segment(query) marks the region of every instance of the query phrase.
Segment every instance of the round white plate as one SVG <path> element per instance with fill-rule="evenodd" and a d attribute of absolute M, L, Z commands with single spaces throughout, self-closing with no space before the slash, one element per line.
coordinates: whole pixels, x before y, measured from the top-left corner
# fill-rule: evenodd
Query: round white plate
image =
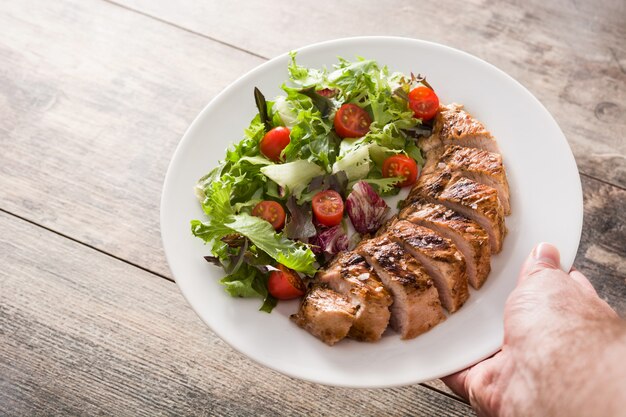
<path fill-rule="evenodd" d="M 464 307 L 432 330 L 412 340 L 404 341 L 390 330 L 377 344 L 345 340 L 330 348 L 291 322 L 288 316 L 297 310 L 297 301 L 283 302 L 270 314 L 257 311 L 262 300 L 230 298 L 217 281 L 224 275 L 221 270 L 202 259 L 208 252 L 202 241 L 192 236 L 189 223 L 191 219 L 203 219 L 203 213 L 193 193 L 194 183 L 225 156 L 225 148 L 242 137 L 242 132 L 256 112 L 252 90 L 257 85 L 269 100 L 280 93 L 280 85 L 287 80 L 288 55 L 279 56 L 251 71 L 228 87 L 205 107 L 182 138 L 167 172 L 161 201 L 161 232 L 166 255 L 173 274 L 185 297 L 204 322 L 220 337 L 235 349 L 261 364 L 290 376 L 324 384 L 353 387 L 389 387 L 416 383 L 444 376 L 473 364 L 497 351 L 503 339 L 503 308 L 508 295 L 514 287 L 521 264 L 536 243 L 544 241 L 555 243 L 561 249 L 562 265 L 568 271 L 576 254 L 582 227 L 582 191 L 576 164 L 565 137 L 551 115 L 531 93 L 504 72 L 469 54 L 437 44 L 411 39 L 384 37 L 360 37 L 320 43 L 298 50 L 298 64 L 314 67 L 332 66 L 340 56 L 350 60 L 358 56 L 376 60 L 393 71 L 425 74 L 443 103 L 459 102 L 493 133 L 502 151 L 511 189 L 512 215 L 507 218 L 508 235 L 502 253 L 493 257 L 491 275 L 481 291 L 473 291 Z"/>

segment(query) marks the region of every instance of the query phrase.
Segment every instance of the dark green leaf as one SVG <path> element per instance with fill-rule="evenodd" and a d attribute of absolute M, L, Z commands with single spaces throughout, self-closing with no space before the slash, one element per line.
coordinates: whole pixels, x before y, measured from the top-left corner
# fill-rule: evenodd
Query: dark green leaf
<path fill-rule="evenodd" d="M 264 96 L 256 86 L 254 90 L 255 103 L 259 111 L 260 119 L 264 125 L 267 131 L 268 131 L 272 128 L 269 117 L 268 113 L 267 104 Z"/>
<path fill-rule="evenodd" d="M 278 300 L 272 296 L 268 293 L 262 305 L 259 310 L 268 313 L 270 313 L 277 304 Z"/>
<path fill-rule="evenodd" d="M 323 118 L 327 118 L 330 114 L 334 107 L 332 100 L 328 98 L 317 93 L 314 87 L 310 87 L 303 89 L 299 90 L 300 93 L 309 97 L 312 101 L 314 105 L 320 112 Z"/>

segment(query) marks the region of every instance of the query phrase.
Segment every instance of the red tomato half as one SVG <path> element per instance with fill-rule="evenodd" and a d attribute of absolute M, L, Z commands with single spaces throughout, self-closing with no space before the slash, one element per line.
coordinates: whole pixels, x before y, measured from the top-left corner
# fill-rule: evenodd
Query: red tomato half
<path fill-rule="evenodd" d="M 402 177 L 406 179 L 396 185 L 399 187 L 403 187 L 411 185 L 415 183 L 418 175 L 418 167 L 415 161 L 411 158 L 405 155 L 394 155 L 387 158 L 383 163 L 382 173 L 384 177 Z"/>
<path fill-rule="evenodd" d="M 318 222 L 325 226 L 334 226 L 340 223 L 343 217 L 344 208 L 344 204 L 340 194 L 332 190 L 318 192 L 312 199 L 312 210 Z"/>
<path fill-rule="evenodd" d="M 260 143 L 260 150 L 267 158 L 275 162 L 279 162 L 281 160 L 280 155 L 283 150 L 290 142 L 290 130 L 286 127 L 280 126 L 272 129 L 265 134 Z"/>
<path fill-rule="evenodd" d="M 278 265 L 279 271 L 272 271 L 269 276 L 268 283 L 268 290 L 271 295 L 278 299 L 284 300 L 291 299 L 303 296 L 305 294 L 306 288 L 301 278 L 293 271 L 282 265 Z"/>
<path fill-rule="evenodd" d="M 337 133 L 341 138 L 354 138 L 361 137 L 368 133 L 370 125 L 372 121 L 368 113 L 357 105 L 353 104 L 343 104 L 336 113 L 334 120 L 334 126 Z"/>
<path fill-rule="evenodd" d="M 439 107 L 439 99 L 433 90 L 424 86 L 419 86 L 410 91 L 409 96 L 409 107 L 414 113 L 416 118 L 419 118 L 425 121 L 432 119 L 436 114 Z"/>
<path fill-rule="evenodd" d="M 277 202 L 268 200 L 264 200 L 257 204 L 252 211 L 252 215 L 263 219 L 267 221 L 272 225 L 275 230 L 279 230 L 283 228 L 285 224 L 286 215 L 285 211 L 281 205 Z"/>

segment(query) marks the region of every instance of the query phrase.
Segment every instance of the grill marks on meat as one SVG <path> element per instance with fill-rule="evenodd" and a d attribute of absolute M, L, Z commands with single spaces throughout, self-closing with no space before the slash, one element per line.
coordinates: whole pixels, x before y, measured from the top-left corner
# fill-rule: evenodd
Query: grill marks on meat
<path fill-rule="evenodd" d="M 446 318 L 442 305 L 451 313 L 461 308 L 469 296 L 468 283 L 475 289 L 481 288 L 490 272 L 490 254 L 500 252 L 506 232 L 504 216 L 511 213 L 508 181 L 497 143 L 484 125 L 475 119 L 458 104 L 442 105 L 434 121 L 432 136 L 418 141 L 427 159 L 422 175 L 410 192 L 400 213 L 379 229 L 373 238 L 363 240 L 354 251 L 339 254 L 325 270 L 319 271 L 297 314 L 291 316 L 298 325 L 330 345 L 346 337 L 364 341 L 375 341 L 380 339 L 388 324 L 405 339 L 413 338 L 435 326 Z"/>
<path fill-rule="evenodd" d="M 348 298 L 356 310 L 354 322 L 348 333 L 348 337 L 363 341 L 375 341 L 380 339 L 388 324 L 390 317 L 389 307 L 393 301 L 389 293 L 384 287 L 375 273 L 362 256 L 354 252 L 345 252 L 338 255 L 325 271 L 320 271 L 316 277 L 319 282 L 326 284 L 330 288 Z"/>
<path fill-rule="evenodd" d="M 322 285 L 314 285 L 305 296 L 301 303 L 299 311 L 290 317 L 296 324 L 324 342 L 329 345 L 333 345 L 347 336 L 355 320 L 357 308 L 352 304 L 348 298 Z"/>
<path fill-rule="evenodd" d="M 478 183 L 451 171 L 447 169 L 426 174 L 420 178 L 411 191 L 407 200 L 412 201 L 423 200 L 427 202 L 442 204 L 479 223 L 488 233 L 492 253 L 500 253 L 506 230 L 504 219 L 504 211 L 497 192 L 494 188 Z"/>
<path fill-rule="evenodd" d="M 462 105 L 454 104 L 440 106 L 439 110 L 435 118 L 433 128 L 433 133 L 429 138 L 423 139 L 418 143 L 427 155 L 427 159 L 431 157 L 428 154 L 436 148 L 442 145 L 456 145 L 465 147 L 482 149 L 491 152 L 500 153 L 497 143 L 490 133 L 481 122 L 477 121 L 473 116 L 464 110 Z"/>
<path fill-rule="evenodd" d="M 470 179 L 478 183 L 484 184 L 495 189 L 504 211 L 505 216 L 511 213 L 509 199 L 509 188 L 504 167 L 502 162 L 502 158 L 499 154 L 478 149 L 450 145 L 443 148 L 444 152 L 438 160 L 429 167 L 429 171 L 433 171 L 443 169 L 448 169 L 454 172 L 459 172 L 462 176 Z"/>
<path fill-rule="evenodd" d="M 390 324 L 393 329 L 399 332 L 403 339 L 413 338 L 427 331 L 445 319 L 435 286 L 424 268 L 413 258 L 404 251 L 403 247 L 390 239 L 388 235 L 384 234 L 380 236 L 363 242 L 357 250 L 375 270 L 387 289 L 392 293 L 394 302 L 391 307 L 391 317 Z"/>
<path fill-rule="evenodd" d="M 404 209 L 399 214 L 399 219 L 405 219 L 411 222 L 431 229 L 452 241 L 463 255 L 466 263 L 468 280 L 474 289 L 478 289 L 483 285 L 490 271 L 490 248 L 488 235 L 478 223 L 460 214 L 441 205 L 422 202 L 417 201 Z"/>
<path fill-rule="evenodd" d="M 464 303 L 469 296 L 465 259 L 451 241 L 429 229 L 404 220 L 398 220 L 388 228 L 389 234 L 393 240 L 403 245 L 406 251 L 421 263 L 427 272 L 431 276 L 438 291 L 440 302 L 450 313 L 457 311 Z"/>

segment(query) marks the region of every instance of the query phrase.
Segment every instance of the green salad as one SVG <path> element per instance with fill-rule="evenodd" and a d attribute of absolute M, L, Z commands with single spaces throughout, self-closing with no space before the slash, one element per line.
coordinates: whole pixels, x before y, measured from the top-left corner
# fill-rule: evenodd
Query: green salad
<path fill-rule="evenodd" d="M 289 80 L 281 86 L 284 94 L 269 101 L 257 87 L 249 98 L 255 100 L 258 112 L 244 132 L 243 139 L 226 150 L 225 158 L 196 184 L 196 193 L 206 215 L 204 219 L 191 221 L 191 232 L 205 242 L 210 253 L 205 259 L 223 268 L 226 274 L 220 281 L 231 296 L 238 297 L 258 297 L 264 300 L 260 310 L 270 312 L 278 300 L 302 296 L 305 290 L 302 277 L 312 277 L 318 268 L 340 251 L 346 250 L 364 235 L 375 232 L 387 218 L 389 208 L 381 196 L 397 194 L 401 187 L 414 184 L 423 161 L 416 141 L 418 137 L 430 135 L 432 129 L 428 121 L 433 117 L 439 104 L 433 89 L 422 77 L 391 72 L 374 61 L 361 58 L 351 61 L 341 59 L 330 69 L 305 68 L 296 62 L 296 56 L 293 52 L 288 66 Z M 349 221 L 356 232 L 348 237 Z"/>

